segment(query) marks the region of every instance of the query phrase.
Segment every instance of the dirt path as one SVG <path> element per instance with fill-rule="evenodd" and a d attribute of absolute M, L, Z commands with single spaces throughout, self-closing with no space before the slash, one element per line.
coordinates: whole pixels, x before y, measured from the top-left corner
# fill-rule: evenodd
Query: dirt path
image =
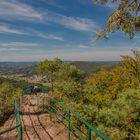
<path fill-rule="evenodd" d="M 55 121 L 50 121 L 49 116 L 49 114 L 42 114 L 37 112 L 39 112 L 38 105 L 39 101 L 38 100 L 39 97 L 35 96 L 27 96 L 24 100 L 26 101 L 24 102 L 23 100 L 22 111 L 23 115 L 22 115 L 23 133 L 23 140 L 67 140 L 67 132 L 62 125 Z"/>
<path fill-rule="evenodd" d="M 38 105 L 39 101 L 38 98 L 43 96 L 45 95 L 41 94 L 37 96 L 29 95 L 25 96 L 22 103 L 21 110 L 22 113 L 21 118 L 23 133 L 23 140 L 68 140 L 67 132 L 62 125 L 57 122 L 56 120 L 52 119 L 52 121 L 50 121 L 50 118 L 48 113 L 41 113 L 39 110 Z M 13 131 L 12 131 L 7 134 L 0 136 L 0 140 L 17 140 L 17 131 L 15 130 Z M 3 127 L 0 128 L 0 130 L 4 130 L 6 128 L 10 127 L 11 123 L 15 124 L 15 120 L 14 122 L 13 119 L 14 117 L 11 116 L 6 122 Z"/>
<path fill-rule="evenodd" d="M 17 131 L 15 130 L 11 131 L 10 131 L 0 136 L 0 140 L 17 140 Z M 15 122 L 14 115 L 11 115 L 10 117 L 5 123 L 1 128 L 0 126 L 0 131 L 2 131 L 13 126 L 14 124 L 15 126 Z"/>

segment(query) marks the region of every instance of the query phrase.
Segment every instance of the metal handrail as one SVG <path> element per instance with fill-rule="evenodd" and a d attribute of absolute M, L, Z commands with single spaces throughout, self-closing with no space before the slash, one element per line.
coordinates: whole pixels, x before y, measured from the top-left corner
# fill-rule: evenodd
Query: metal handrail
<path fill-rule="evenodd" d="M 50 115 L 50 121 L 52 117 L 52 116 L 60 123 L 62 124 L 67 131 L 68 133 L 68 139 L 71 140 L 71 139 L 74 140 L 77 136 L 80 140 L 84 140 L 86 135 L 86 139 L 89 140 L 93 140 L 93 137 L 91 133 L 93 132 L 98 135 L 98 136 L 104 140 L 110 140 L 110 138 L 103 133 L 101 132 L 91 125 L 84 119 L 80 116 L 72 109 L 63 102 L 57 100 L 52 97 L 48 96 L 47 96 L 50 100 L 50 104 L 48 106 L 50 110 L 49 109 Z M 0 134 L 1 135 L 10 131 L 15 130 L 13 129 L 18 129 L 18 140 L 22 140 L 22 127 L 20 118 L 19 109 L 18 105 L 17 104 L 16 99 L 14 99 L 14 111 L 16 122 L 16 126 L 14 126 L 5 130 L 1 131 Z M 72 116 L 76 117 L 78 121 L 79 121 L 86 126 L 87 134 L 85 134 L 80 130 L 79 129 L 77 125 L 73 122 L 71 118 Z M 57 117 L 56 114 L 61 115 L 67 122 L 67 124 L 64 124 L 62 120 Z M 61 105 L 62 106 L 62 110 L 58 109 L 59 105 Z M 44 99 L 43 101 L 43 111 L 45 107 L 44 104 Z M 64 110 L 65 108 L 65 111 L 61 111 Z M 54 102 L 54 104 L 51 103 Z M 65 112 L 66 110 L 66 114 Z M 84 136 L 82 135 L 84 134 Z"/>
<path fill-rule="evenodd" d="M 77 130 L 77 128 L 70 118 L 71 115 L 75 116 L 80 122 L 86 126 L 87 130 L 87 140 L 91 140 L 93 139 L 91 133 L 93 132 L 98 135 L 98 136 L 104 140 L 110 140 L 110 138 L 100 131 L 98 130 L 87 122 L 87 121 L 77 114 L 74 110 L 69 107 L 63 102 L 57 100 L 52 97 L 48 96 L 49 97 L 51 101 L 50 104 L 47 106 L 51 107 L 52 110 L 55 110 L 58 115 L 60 115 L 65 118 L 65 119 L 68 123 L 68 127 L 70 132 L 71 128 L 69 127 L 73 127 L 75 132 L 76 132 L 78 136 L 80 139 L 81 140 L 85 139 L 83 138 L 82 137 L 80 133 L 79 135 L 79 130 Z M 57 110 L 53 104 L 51 102 L 55 102 L 54 103 L 62 105 L 63 108 L 67 110 L 68 114 L 68 117 L 67 117 L 62 114 L 64 113 L 60 111 L 62 110 Z M 69 140 L 71 139 L 71 134 L 72 133 L 68 132 L 69 134 Z M 44 108 L 44 105 L 43 106 Z"/>
<path fill-rule="evenodd" d="M 14 99 L 14 110 L 16 121 L 16 125 L 20 125 L 20 127 L 18 127 L 18 140 L 22 140 L 22 126 L 20 118 L 19 109 L 18 105 L 17 107 L 16 99 Z"/>
<path fill-rule="evenodd" d="M 4 134 L 17 128 L 21 126 L 20 125 L 16 125 L 16 126 L 11 127 L 0 132 L 0 135 Z"/>
<path fill-rule="evenodd" d="M 20 118 L 19 109 L 16 102 L 16 99 L 14 99 L 14 113 L 16 121 L 16 125 L 7 129 L 4 130 L 0 132 L 0 136 L 1 135 L 13 130 L 18 129 L 18 140 L 22 140 L 22 127 Z"/>

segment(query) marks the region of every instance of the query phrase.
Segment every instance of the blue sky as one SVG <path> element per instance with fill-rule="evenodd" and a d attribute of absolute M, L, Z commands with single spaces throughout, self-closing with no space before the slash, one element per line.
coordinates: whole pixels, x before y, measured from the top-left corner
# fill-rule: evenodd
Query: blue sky
<path fill-rule="evenodd" d="M 129 38 L 119 31 L 115 34 L 111 35 L 110 36 L 109 40 L 102 39 L 98 41 L 95 41 L 95 35 L 96 31 L 100 28 L 105 28 L 107 19 L 111 14 L 114 10 L 116 5 L 108 4 L 104 6 L 93 4 L 92 0 L 0 0 L 0 61 L 39 61 L 45 59 L 50 59 L 56 57 L 58 57 L 64 60 L 104 61 L 111 61 L 120 60 L 120 55 L 126 54 L 130 54 L 131 49 L 139 49 L 140 37 L 137 33 L 136 37 L 132 40 L 129 40 Z"/>

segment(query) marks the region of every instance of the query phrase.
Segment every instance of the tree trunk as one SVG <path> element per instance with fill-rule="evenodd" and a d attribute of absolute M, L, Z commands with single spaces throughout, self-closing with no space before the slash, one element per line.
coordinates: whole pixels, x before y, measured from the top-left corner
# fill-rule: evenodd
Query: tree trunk
<path fill-rule="evenodd" d="M 54 90 L 54 84 L 52 78 L 51 80 L 51 85 L 52 93 Z"/>

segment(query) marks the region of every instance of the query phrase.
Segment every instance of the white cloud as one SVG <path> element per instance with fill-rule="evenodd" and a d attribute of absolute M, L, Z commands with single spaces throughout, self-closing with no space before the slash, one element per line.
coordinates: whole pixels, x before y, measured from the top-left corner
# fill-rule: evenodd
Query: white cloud
<path fill-rule="evenodd" d="M 70 29 L 80 31 L 95 32 L 96 32 L 96 31 L 98 27 L 98 25 L 91 19 L 86 18 L 74 17 L 65 16 L 60 14 L 54 13 L 50 13 L 51 16 L 47 19 L 45 20 L 49 20 L 48 21 L 56 23 L 62 25 L 67 28 Z"/>
<path fill-rule="evenodd" d="M 27 34 L 25 32 L 15 29 L 12 28 L 6 25 L 1 25 L 0 23 L 0 33 L 4 33 L 17 34 Z"/>
<path fill-rule="evenodd" d="M 76 61 L 74 60 L 81 61 L 116 61 L 121 60 L 121 55 L 130 55 L 132 54 L 131 51 L 132 48 L 131 47 L 129 48 L 114 48 L 116 49 L 112 48 L 94 48 L 86 50 L 57 50 L 46 52 L 46 54 L 44 54 L 42 53 L 42 59 L 41 56 L 40 54 L 40 59 L 38 60 L 43 59 L 46 55 L 46 58 L 52 59 L 50 58 L 58 57 L 64 60 L 71 60 Z M 134 48 L 139 50 L 138 48 Z"/>
<path fill-rule="evenodd" d="M 38 46 L 40 45 L 36 43 L 32 43 L 28 42 L 30 43 L 24 42 L 10 42 L 6 43 L 0 43 L 0 46 L 5 47 L 33 47 Z"/>
<path fill-rule="evenodd" d="M 0 52 L 7 51 L 5 52 L 9 51 L 7 52 L 11 51 L 9 52 L 14 51 L 28 51 L 33 49 L 25 48 L 19 48 L 13 47 L 11 48 L 0 48 Z"/>
<path fill-rule="evenodd" d="M 43 14 L 35 10 L 35 9 L 28 5 L 23 3 L 18 2 L 20 1 L 14 0 L 0 0 L 0 18 L 6 19 L 10 20 L 8 19 L 21 20 L 26 20 L 41 21 L 43 20 Z"/>
<path fill-rule="evenodd" d="M 80 45 L 79 43 L 78 48 L 85 49 L 91 47 L 89 45 L 81 44 Z"/>
<path fill-rule="evenodd" d="M 0 24 L 0 34 L 16 34 L 21 35 L 36 36 L 44 39 L 53 40 L 63 41 L 64 40 L 62 36 L 60 36 L 53 34 L 45 34 L 35 30 L 29 29 L 23 29 L 25 28 L 19 29 L 13 28 L 8 25 L 3 23 L 4 24 Z"/>
<path fill-rule="evenodd" d="M 54 40 L 63 41 L 64 40 L 62 36 L 60 36 L 53 34 L 46 34 L 39 32 L 35 30 L 33 30 L 32 33 L 33 36 L 38 36 L 38 37 L 50 40 Z"/>
<path fill-rule="evenodd" d="M 7 42 L 9 43 L 5 42 L 7 43 L 0 43 L 0 52 L 14 52 L 18 51 L 21 52 L 25 51 L 29 51 L 33 50 L 33 48 L 38 46 L 40 45 L 36 43 L 24 42 Z M 5 56 L 10 57 L 8 55 Z M 17 59 L 19 59 L 18 56 Z"/>
<path fill-rule="evenodd" d="M 76 17 L 65 16 L 61 14 L 57 14 L 57 13 L 46 10 L 45 11 L 37 10 L 33 7 L 24 3 L 22 3 L 16 0 L 0 0 L 0 17 L 1 19 L 12 20 L 16 20 L 31 21 L 40 22 L 45 23 L 45 24 L 50 22 L 51 23 L 55 23 L 63 26 L 69 29 L 80 31 L 96 32 L 94 31 L 98 28 L 97 24 L 92 19 Z"/>
<path fill-rule="evenodd" d="M 114 61 L 119 60 L 121 59 L 120 55 L 131 54 L 131 50 L 123 49 L 114 49 L 116 50 L 111 49 L 111 50 L 106 48 L 101 51 L 100 49 L 94 50 L 96 49 L 86 50 L 62 50 L 44 51 L 34 52 L 30 51 L 27 53 L 23 53 L 19 52 L 19 53 L 15 55 L 16 54 L 11 54 L 7 56 L 3 55 L 4 54 L 0 55 L 0 61 L 33 61 L 40 61 L 46 59 L 46 58 L 51 59 L 55 57 L 58 57 L 64 60 L 68 60 L 87 61 Z"/>

